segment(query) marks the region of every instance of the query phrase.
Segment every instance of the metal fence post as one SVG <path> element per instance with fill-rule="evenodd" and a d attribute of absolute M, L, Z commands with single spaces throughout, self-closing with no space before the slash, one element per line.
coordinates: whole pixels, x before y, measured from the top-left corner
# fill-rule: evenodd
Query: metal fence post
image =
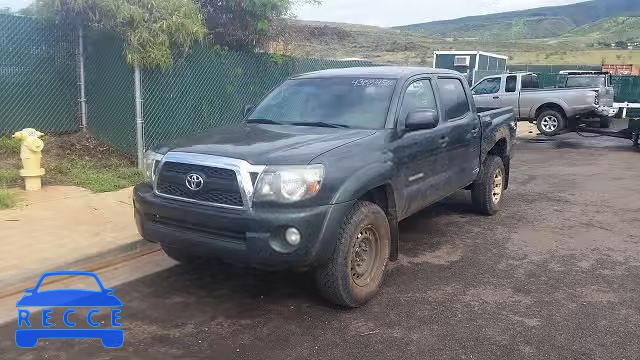
<path fill-rule="evenodd" d="M 80 99 L 79 100 L 80 104 L 81 122 L 81 128 L 86 131 L 87 125 L 87 110 L 86 106 L 85 85 L 84 55 L 84 39 L 82 26 L 78 26 L 78 33 L 79 37 L 78 48 L 79 80 Z"/>
<path fill-rule="evenodd" d="M 137 165 L 140 170 L 143 170 L 144 164 L 144 133 L 143 104 L 141 84 L 141 73 L 139 65 L 136 64 L 134 67 L 134 76 L 135 96 L 136 118 L 136 135 L 137 157 Z"/>

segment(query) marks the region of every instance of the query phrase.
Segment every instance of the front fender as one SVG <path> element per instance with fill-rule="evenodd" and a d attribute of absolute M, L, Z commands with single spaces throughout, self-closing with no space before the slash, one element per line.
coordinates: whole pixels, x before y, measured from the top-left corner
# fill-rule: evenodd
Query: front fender
<path fill-rule="evenodd" d="M 335 193 L 332 199 L 332 204 L 342 203 L 358 199 L 368 191 L 377 187 L 388 183 L 392 183 L 394 168 L 390 162 L 372 164 L 360 169 L 348 177 Z"/>

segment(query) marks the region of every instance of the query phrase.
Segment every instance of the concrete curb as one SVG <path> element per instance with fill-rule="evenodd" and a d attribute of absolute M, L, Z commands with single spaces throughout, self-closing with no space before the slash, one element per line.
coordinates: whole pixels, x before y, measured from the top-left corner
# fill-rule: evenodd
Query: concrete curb
<path fill-rule="evenodd" d="M 61 264 L 52 269 L 43 269 L 36 271 L 31 271 L 9 280 L 0 280 L 0 299 L 12 295 L 23 292 L 24 290 L 35 286 L 36 282 L 44 272 L 55 271 L 79 271 L 94 272 L 100 269 L 113 266 L 128 260 L 149 254 L 160 250 L 159 246 L 142 239 L 141 239 L 80 259 Z M 64 280 L 62 276 L 60 280 Z"/>

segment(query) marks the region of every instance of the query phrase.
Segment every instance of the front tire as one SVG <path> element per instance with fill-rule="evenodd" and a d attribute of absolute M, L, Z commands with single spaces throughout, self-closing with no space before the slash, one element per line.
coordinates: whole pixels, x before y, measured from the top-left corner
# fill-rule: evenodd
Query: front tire
<path fill-rule="evenodd" d="M 358 201 L 354 205 L 340 227 L 336 246 L 333 254 L 328 262 L 318 267 L 315 271 L 316 284 L 323 296 L 331 302 L 342 306 L 355 308 L 364 304 L 374 297 L 380 287 L 389 258 L 391 237 L 389 223 L 383 210 L 375 204 L 365 201 Z"/>
<path fill-rule="evenodd" d="M 553 110 L 546 110 L 541 113 L 537 118 L 536 123 L 538 130 L 540 133 L 546 136 L 555 136 L 566 127 L 566 120 L 562 114 L 557 111 Z"/>
<path fill-rule="evenodd" d="M 494 215 L 499 211 L 502 201 L 504 193 L 504 185 L 506 181 L 506 174 L 503 162 L 500 157 L 489 155 L 482 166 L 482 171 L 477 181 L 473 183 L 471 192 L 473 207 L 479 212 L 486 215 Z"/>

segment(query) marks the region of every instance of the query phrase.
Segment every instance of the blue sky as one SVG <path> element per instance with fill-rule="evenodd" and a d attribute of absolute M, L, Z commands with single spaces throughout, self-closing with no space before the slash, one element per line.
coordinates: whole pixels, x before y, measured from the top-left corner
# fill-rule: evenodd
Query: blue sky
<path fill-rule="evenodd" d="M 476 15 L 545 6 L 558 5 L 580 2 L 580 0 L 452 0 L 440 1 L 418 0 L 323 0 L 323 4 L 319 6 L 313 6 L 307 5 L 298 7 L 294 10 L 298 18 L 308 20 L 344 22 L 382 26 L 391 26 Z M 0 8 L 8 7 L 16 10 L 27 6 L 33 0 L 0 0 Z"/>

